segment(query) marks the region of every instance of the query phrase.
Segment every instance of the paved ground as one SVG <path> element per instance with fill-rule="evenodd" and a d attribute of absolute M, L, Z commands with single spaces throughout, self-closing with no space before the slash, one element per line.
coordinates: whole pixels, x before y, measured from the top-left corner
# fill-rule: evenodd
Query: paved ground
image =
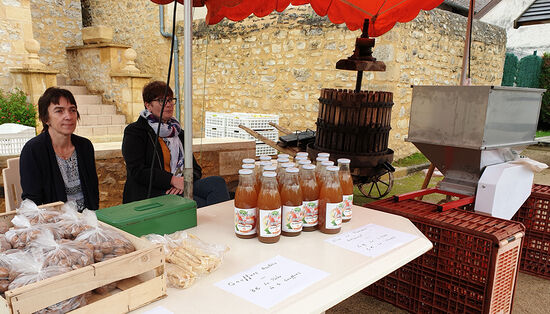
<path fill-rule="evenodd" d="M 518 276 L 513 308 L 513 314 L 529 314 L 550 313 L 550 280 L 543 279 L 520 272 Z M 326 312 L 331 314 L 358 313 L 406 313 L 406 312 L 387 303 L 383 302 L 359 292 L 330 309 Z M 524 155 L 530 158 L 550 165 L 550 146 L 538 146 L 536 147 L 531 147 L 523 152 Z M 542 172 L 535 175 L 534 181 L 539 184 L 550 185 L 550 169 L 547 169 Z"/>

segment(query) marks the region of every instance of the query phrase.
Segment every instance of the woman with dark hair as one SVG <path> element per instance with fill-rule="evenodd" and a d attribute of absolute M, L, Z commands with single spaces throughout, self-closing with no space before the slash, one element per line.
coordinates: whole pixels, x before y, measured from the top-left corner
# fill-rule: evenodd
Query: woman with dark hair
<path fill-rule="evenodd" d="M 75 201 L 80 212 L 85 208 L 95 210 L 99 207 L 98 177 L 96 172 L 94 150 L 91 142 L 87 139 L 73 134 L 79 115 L 75 99 L 71 92 L 65 89 L 50 87 L 43 93 L 38 102 L 38 108 L 39 118 L 43 125 L 42 133 L 27 142 L 23 148 L 20 157 L 20 175 L 22 190 L 22 199 L 30 199 L 38 205 L 58 201 Z"/>
<path fill-rule="evenodd" d="M 183 171 L 184 167 L 184 154 L 183 149 L 184 133 L 178 121 L 173 117 L 175 101 L 172 89 L 163 82 L 159 81 L 154 81 L 145 86 L 142 93 L 145 109 L 141 111 L 137 121 L 128 125 L 125 129 L 122 146 L 122 153 L 127 167 L 127 177 L 123 194 L 123 203 L 146 199 L 147 197 L 150 176 L 152 175 L 151 197 L 167 194 L 182 195 L 184 187 Z M 205 206 L 228 200 L 229 196 L 225 182 L 222 177 L 212 176 L 201 179 L 202 170 L 193 156 L 193 197 L 199 207 Z M 165 108 L 161 118 L 160 116 L 163 101 L 165 101 Z M 157 130 L 160 122 L 160 132 L 157 137 Z M 167 91 L 166 100 L 162 99 Z M 155 151 L 155 141 L 158 141 Z"/>

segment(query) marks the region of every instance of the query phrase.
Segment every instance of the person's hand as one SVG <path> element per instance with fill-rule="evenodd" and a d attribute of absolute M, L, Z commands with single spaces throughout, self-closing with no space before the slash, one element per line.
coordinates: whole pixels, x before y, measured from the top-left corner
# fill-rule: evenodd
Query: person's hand
<path fill-rule="evenodd" d="M 167 193 L 165 194 L 181 195 L 183 192 L 183 190 L 172 187 L 173 188 L 171 188 L 165 192 Z"/>
<path fill-rule="evenodd" d="M 182 177 L 172 176 L 171 182 L 170 183 L 172 187 L 177 189 L 182 190 L 184 189 L 184 178 Z"/>

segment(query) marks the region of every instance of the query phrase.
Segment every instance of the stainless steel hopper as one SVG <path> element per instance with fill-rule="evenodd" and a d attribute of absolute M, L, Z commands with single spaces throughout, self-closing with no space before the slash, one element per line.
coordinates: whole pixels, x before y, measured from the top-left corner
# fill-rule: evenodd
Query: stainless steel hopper
<path fill-rule="evenodd" d="M 413 86 L 409 131 L 407 141 L 411 142 L 444 174 L 444 178 L 440 183 L 439 188 L 445 191 L 467 195 L 474 195 L 481 175 L 485 167 L 515 159 L 526 146 L 536 143 L 534 139 L 538 120 L 542 95 L 545 90 L 539 89 L 491 86 Z"/>

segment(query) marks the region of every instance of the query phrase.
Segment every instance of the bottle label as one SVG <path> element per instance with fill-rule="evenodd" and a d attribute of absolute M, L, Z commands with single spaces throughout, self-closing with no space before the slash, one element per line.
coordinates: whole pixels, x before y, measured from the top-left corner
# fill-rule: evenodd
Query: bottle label
<path fill-rule="evenodd" d="M 342 214 L 342 218 L 346 220 L 351 219 L 352 217 L 352 212 L 353 198 L 353 194 L 349 194 L 351 195 L 343 195 L 343 200 L 344 206 Z"/>
<path fill-rule="evenodd" d="M 341 228 L 342 222 L 342 213 L 344 205 L 343 201 L 338 203 L 326 203 L 326 213 L 325 228 L 328 229 L 336 229 Z"/>
<path fill-rule="evenodd" d="M 256 208 L 248 209 L 243 209 L 235 207 L 234 212 L 235 232 L 240 235 L 251 235 L 256 233 Z"/>
<path fill-rule="evenodd" d="M 312 227 L 317 225 L 318 223 L 318 205 L 319 201 L 317 200 L 313 200 L 311 201 L 303 201 L 303 213 L 304 211 L 303 220 L 303 226 L 306 227 Z"/>
<path fill-rule="evenodd" d="M 259 216 L 260 222 L 260 232 L 259 236 L 264 237 L 275 237 L 281 234 L 281 208 L 271 210 L 259 210 L 260 218 Z"/>
<path fill-rule="evenodd" d="M 302 230 L 303 224 L 303 219 L 304 213 L 302 204 L 299 206 L 283 206 L 282 209 L 283 220 L 282 221 L 282 230 L 286 232 L 298 232 Z"/>

